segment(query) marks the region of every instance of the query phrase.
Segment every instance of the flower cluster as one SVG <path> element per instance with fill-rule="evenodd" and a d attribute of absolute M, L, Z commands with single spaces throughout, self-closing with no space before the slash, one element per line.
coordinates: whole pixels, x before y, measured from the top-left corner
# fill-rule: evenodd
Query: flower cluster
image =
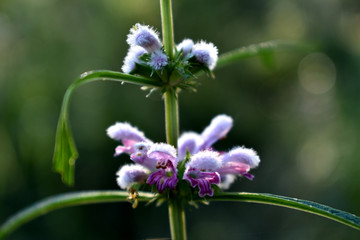
<path fill-rule="evenodd" d="M 216 141 L 225 137 L 231 128 L 233 124 L 232 118 L 226 115 L 218 115 L 213 119 L 208 127 L 200 134 L 193 132 L 189 132 L 182 134 L 178 140 L 178 150 L 166 143 L 155 143 L 145 137 L 144 133 L 127 123 L 117 123 L 111 126 L 107 130 L 108 136 L 114 140 L 121 141 L 122 145 L 116 147 L 115 152 L 115 156 L 125 153 L 130 155 L 131 160 L 135 163 L 122 166 L 117 173 L 117 182 L 120 187 L 124 189 L 130 188 L 134 183 L 146 183 L 150 185 L 156 185 L 157 189 L 161 193 L 168 188 L 172 190 L 176 188 L 178 181 L 185 180 L 194 188 L 198 187 L 198 193 L 200 197 L 209 196 L 213 196 L 212 184 L 218 185 L 221 189 L 227 189 L 237 176 L 243 176 L 251 180 L 255 177 L 248 172 L 259 165 L 260 160 L 257 154 L 254 150 L 242 147 L 236 147 L 227 152 L 220 152 L 213 149 L 212 146 Z M 181 176 L 179 174 L 179 166 L 185 166 L 185 170 Z"/>
<path fill-rule="evenodd" d="M 159 35 L 153 28 L 137 23 L 130 30 L 130 32 L 127 37 L 127 42 L 130 46 L 129 50 L 123 64 L 122 69 L 123 73 L 136 73 L 141 75 L 141 66 L 145 69 L 150 68 L 151 72 L 154 71 L 163 70 L 167 67 L 172 70 L 176 70 L 185 75 L 185 72 L 193 73 L 199 70 L 199 68 L 204 67 L 211 71 L 215 67 L 218 57 L 218 51 L 214 44 L 203 41 L 195 43 L 191 39 L 186 39 L 176 46 L 175 50 L 176 54 L 174 60 L 170 60 L 168 56 L 164 53 L 163 45 L 159 38 Z"/>

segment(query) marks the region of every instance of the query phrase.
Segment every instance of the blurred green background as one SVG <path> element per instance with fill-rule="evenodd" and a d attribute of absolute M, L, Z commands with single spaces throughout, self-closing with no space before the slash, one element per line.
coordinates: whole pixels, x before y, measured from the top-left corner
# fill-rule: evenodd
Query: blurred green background
<path fill-rule="evenodd" d="M 301 40 L 318 44 L 319 50 L 313 53 L 277 51 L 271 67 L 258 58 L 247 59 L 215 71 L 216 79 L 199 78 L 202 84 L 196 93 L 183 92 L 180 96 L 180 131 L 201 131 L 216 114 L 225 113 L 233 117 L 235 124 L 227 139 L 215 144 L 217 149 L 227 150 L 236 144 L 256 148 L 262 160 L 260 167 L 253 172 L 256 177 L 252 182 L 242 179 L 232 186 L 230 191 L 264 192 L 311 200 L 360 215 L 360 193 L 359 184 L 360 162 L 360 4 L 358 0 L 242 0 L 217 1 L 213 0 L 173 0 L 176 43 L 187 37 L 196 40 L 206 39 L 218 46 L 220 54 L 238 47 L 274 39 Z M 159 92 L 148 97 L 136 86 L 107 82 L 87 84 L 76 91 L 71 106 L 71 122 L 80 155 L 76 168 L 75 186 L 70 188 L 63 185 L 58 174 L 52 172 L 52 158 L 56 125 L 64 91 L 82 72 L 95 69 L 119 70 L 127 51 L 126 36 L 131 26 L 139 21 L 161 30 L 159 1 L 150 0 L 1 0 L 0 5 L 0 223 L 20 209 L 51 195 L 78 190 L 98 190 L 117 189 L 115 174 L 120 165 L 130 161 L 127 156 L 113 158 L 114 147 L 118 144 L 106 136 L 105 129 L 117 121 L 127 121 L 143 130 L 153 141 L 165 141 L 164 130 L 163 104 Z M 187 213 L 188 239 L 359 239 L 359 231 L 313 215 L 276 207 L 245 203 L 212 203 L 197 209 L 190 208 Z M 6 239 L 126 239 L 165 238 L 170 236 L 166 206 L 157 207 L 141 205 L 134 211 L 129 203 L 75 207 L 57 211 L 26 224 Z"/>

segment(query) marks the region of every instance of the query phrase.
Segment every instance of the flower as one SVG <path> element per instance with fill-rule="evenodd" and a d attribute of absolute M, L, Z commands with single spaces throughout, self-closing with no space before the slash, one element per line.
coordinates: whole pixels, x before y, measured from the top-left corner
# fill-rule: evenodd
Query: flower
<path fill-rule="evenodd" d="M 211 184 L 216 184 L 223 189 L 227 189 L 236 178 L 238 176 L 243 176 L 251 180 L 255 177 L 249 173 L 250 169 L 257 167 L 260 163 L 260 159 L 254 150 L 242 147 L 236 147 L 228 152 L 219 152 L 212 149 L 212 145 L 218 140 L 224 138 L 231 128 L 233 124 L 232 118 L 224 114 L 214 117 L 209 126 L 205 128 L 203 132 L 199 134 L 193 132 L 189 132 L 182 134 L 178 141 L 179 153 L 179 158 L 182 159 L 186 156 L 186 151 L 191 154 L 190 161 L 186 164 L 186 168 L 183 179 L 189 182 L 192 187 L 198 186 L 199 190 L 199 196 L 203 197 L 206 195 L 213 196 L 213 191 L 211 188 Z"/>
<path fill-rule="evenodd" d="M 218 184 L 222 188 L 227 189 L 235 179 L 237 175 L 243 176 L 251 180 L 255 177 L 249 173 L 250 168 L 256 167 L 260 160 L 255 151 L 240 147 L 241 148 L 236 148 L 225 154 L 221 154 L 218 152 L 210 150 L 201 151 L 193 155 L 190 160 L 186 165 L 186 169 L 184 174 L 183 179 L 188 181 L 192 187 L 198 186 L 199 190 L 199 196 L 203 197 L 206 195 L 213 196 L 213 191 L 210 184 Z"/>
<path fill-rule="evenodd" d="M 128 123 L 121 123 L 117 122 L 117 123 L 111 126 L 107 129 L 107 135 L 111 138 L 118 141 L 120 141 L 124 144 L 116 147 L 114 156 L 117 156 L 121 154 L 126 153 L 130 154 L 134 152 L 134 145 L 139 142 L 146 142 L 151 143 L 151 140 L 147 139 L 144 134 L 144 133 L 140 131 L 135 127 L 132 126 Z"/>
<path fill-rule="evenodd" d="M 130 30 L 130 34 L 128 34 L 127 39 L 127 43 L 131 46 L 140 46 L 147 50 L 148 53 L 151 53 L 157 50 L 161 49 L 162 45 L 161 41 L 159 39 L 158 33 L 154 31 L 151 27 L 143 25 L 136 23 Z"/>
<path fill-rule="evenodd" d="M 168 58 L 166 54 L 161 50 L 155 50 L 151 55 L 150 60 L 148 64 L 154 69 L 156 70 L 160 70 L 168 64 Z"/>
<path fill-rule="evenodd" d="M 190 53 L 191 53 L 192 49 L 194 45 L 194 42 L 190 39 L 184 39 L 182 42 L 177 45 L 177 49 L 180 53 L 181 49 L 183 52 L 182 51 L 182 56 L 184 56 L 184 57 Z"/>
<path fill-rule="evenodd" d="M 116 174 L 117 176 L 117 182 L 119 186 L 123 189 L 129 188 L 132 184 L 138 182 L 138 183 L 145 182 L 149 175 L 150 171 L 144 167 L 138 164 L 128 164 L 130 165 L 126 165 L 122 166 Z"/>
<path fill-rule="evenodd" d="M 193 46 L 192 52 L 195 57 L 197 61 L 205 65 L 211 70 L 215 68 L 217 60 L 218 60 L 218 51 L 217 47 L 215 47 L 213 43 L 207 43 L 204 41 L 200 41 Z"/>
<path fill-rule="evenodd" d="M 117 123 L 107 128 L 107 133 L 109 137 L 115 140 L 121 141 L 123 145 L 116 147 L 115 156 L 125 153 L 130 154 L 130 159 L 137 164 L 120 169 L 118 173 L 118 183 L 121 188 L 125 188 L 135 182 L 143 182 L 147 178 L 147 184 L 151 185 L 155 184 L 159 192 L 163 192 L 166 188 L 175 189 L 178 180 L 177 175 L 177 151 L 173 146 L 163 143 L 154 143 L 145 137 L 143 133 L 136 128 L 127 123 Z"/>
<path fill-rule="evenodd" d="M 213 196 L 213 191 L 210 184 L 220 184 L 220 174 L 215 171 L 217 169 L 221 166 L 221 161 L 219 157 L 217 152 L 206 150 L 208 151 L 202 151 L 192 156 L 190 162 L 186 163 L 186 168 L 183 179 L 188 181 L 192 187 L 199 186 L 199 196 L 203 197 L 206 195 Z"/>
<path fill-rule="evenodd" d="M 135 69 L 136 63 L 139 63 L 139 57 L 148 52 L 145 49 L 139 46 L 133 46 L 131 47 L 130 47 L 126 57 L 125 57 L 123 66 L 122 67 L 122 71 L 125 73 L 129 73 L 133 71 Z"/>
<path fill-rule="evenodd" d="M 213 118 L 209 126 L 206 127 L 201 134 L 193 132 L 185 132 L 178 140 L 178 149 L 166 143 L 154 143 L 145 137 L 144 133 L 127 123 L 120 123 L 118 122 L 107 129 L 107 133 L 110 138 L 122 142 L 122 145 L 117 146 L 115 152 L 115 156 L 125 153 L 129 155 L 134 164 L 123 166 L 117 173 L 117 179 L 118 185 L 122 188 L 128 188 L 135 183 L 146 183 L 150 185 L 155 185 L 160 194 L 168 188 L 174 191 L 179 180 L 178 177 L 188 182 L 192 188 L 199 188 L 198 193 L 200 197 L 213 196 L 214 192 L 212 188 L 213 183 L 223 189 L 227 189 L 235 180 L 239 175 L 247 178 L 252 181 L 254 176 L 248 172 L 259 165 L 260 160 L 257 154 L 254 150 L 243 147 L 235 147 L 227 152 L 220 152 L 213 149 L 212 145 L 217 141 L 225 137 L 233 125 L 233 119 L 225 114 L 221 114 Z M 190 155 L 190 159 L 186 159 L 187 151 Z M 183 175 L 178 176 L 178 172 L 183 172 Z M 182 166 L 181 171 L 178 170 L 178 166 Z"/>
<path fill-rule="evenodd" d="M 137 150 L 140 146 L 141 149 L 132 154 L 130 158 L 135 162 L 139 163 L 146 167 L 152 171 L 147 181 L 148 185 L 156 184 L 157 188 L 160 193 L 164 191 L 168 186 L 170 189 L 174 189 L 178 181 L 177 176 L 177 169 L 176 171 L 177 163 L 177 158 L 176 149 L 172 146 L 168 144 L 162 143 L 157 143 L 151 144 L 145 143 L 146 145 L 144 149 L 142 143 L 138 143 L 136 147 Z"/>

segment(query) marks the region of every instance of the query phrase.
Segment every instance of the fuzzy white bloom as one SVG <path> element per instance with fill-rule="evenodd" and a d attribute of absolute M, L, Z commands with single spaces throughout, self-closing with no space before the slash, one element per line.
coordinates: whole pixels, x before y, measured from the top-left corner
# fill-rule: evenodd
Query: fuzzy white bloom
<path fill-rule="evenodd" d="M 127 39 L 127 43 L 131 46 L 140 46 L 144 48 L 150 53 L 160 49 L 162 47 L 162 43 L 159 39 L 158 33 L 151 28 L 151 27 L 137 23 L 130 30 L 130 34 L 128 34 Z"/>
<path fill-rule="evenodd" d="M 229 132 L 233 125 L 233 120 L 231 117 L 224 114 L 222 114 L 213 118 L 209 126 L 205 128 L 201 135 L 204 140 L 204 144 L 202 148 L 203 149 L 205 149 L 209 147 L 218 140 L 225 137 L 228 132 Z"/>
<path fill-rule="evenodd" d="M 252 149 L 247 148 L 243 147 L 236 147 L 223 156 L 222 160 L 223 164 L 225 164 L 229 162 L 238 162 L 246 164 L 250 166 L 250 168 L 254 168 L 258 166 L 260 162 L 260 159 L 256 152 Z"/>
<path fill-rule="evenodd" d="M 129 48 L 127 55 L 124 60 L 123 66 L 122 67 L 122 71 L 125 73 L 129 73 L 133 71 L 135 69 L 136 63 L 139 63 L 139 59 L 143 54 L 147 53 L 145 49 L 143 47 L 137 46 L 133 46 Z"/>
<path fill-rule="evenodd" d="M 161 50 L 157 50 L 153 52 L 152 52 L 149 63 L 148 63 L 152 68 L 156 70 L 160 70 L 168 64 L 168 58 L 166 54 Z"/>
<path fill-rule="evenodd" d="M 122 166 L 116 174 L 117 176 L 117 184 L 121 187 L 119 188 L 125 189 L 129 187 L 134 183 L 138 182 L 140 183 L 145 182 L 150 173 L 150 171 L 144 167 L 140 165 L 136 164 L 128 164 L 130 165 L 126 165 Z"/>
<path fill-rule="evenodd" d="M 132 126 L 128 123 L 127 123 L 118 122 L 111 126 L 107 129 L 107 135 L 111 138 L 115 140 L 121 141 L 128 140 L 139 142 L 144 141 L 150 141 L 145 137 L 144 133 L 140 131 L 135 127 Z"/>
<path fill-rule="evenodd" d="M 177 45 L 177 50 L 180 52 L 182 49 L 182 55 L 185 56 L 190 53 L 194 45 L 194 42 L 190 39 L 184 39 L 182 42 Z"/>
<path fill-rule="evenodd" d="M 218 50 L 216 46 L 215 47 L 213 43 L 206 43 L 205 41 L 201 41 L 197 43 L 193 46 L 192 54 L 193 53 L 197 61 L 201 63 L 206 65 L 211 71 L 215 68 L 217 60 L 218 60 Z"/>
<path fill-rule="evenodd" d="M 189 162 L 186 164 L 186 168 L 193 168 L 200 171 L 207 172 L 215 172 L 221 165 L 221 161 L 219 155 L 219 153 L 214 151 L 204 150 L 206 151 L 201 151 L 192 156 Z"/>

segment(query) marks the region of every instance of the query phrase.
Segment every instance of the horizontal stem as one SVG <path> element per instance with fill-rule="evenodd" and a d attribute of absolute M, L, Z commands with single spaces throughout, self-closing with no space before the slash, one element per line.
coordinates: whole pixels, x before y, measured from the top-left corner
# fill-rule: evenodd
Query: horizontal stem
<path fill-rule="evenodd" d="M 124 82 L 143 86 L 154 87 L 154 88 L 163 86 L 162 85 L 162 83 L 153 79 L 149 78 L 142 77 L 134 75 L 127 74 L 119 72 L 106 70 L 94 70 L 86 72 L 85 72 L 69 87 L 74 88 L 83 83 L 88 82 L 99 80 Z"/>
<path fill-rule="evenodd" d="M 227 201 L 248 202 L 266 204 L 279 206 L 298 210 L 314 214 L 336 221 L 354 228 L 360 231 L 360 219 L 358 216 L 336 209 L 332 208 L 328 206 L 313 202 L 299 199 L 263 193 L 248 193 L 244 192 L 236 193 L 227 193 L 217 192 L 213 197 L 207 200 L 214 201 Z M 196 196 L 194 200 L 204 200 Z"/>
<path fill-rule="evenodd" d="M 277 50 L 295 50 L 308 52 L 309 51 L 313 51 L 316 47 L 312 45 L 304 43 L 294 41 L 280 40 L 274 40 L 242 47 L 223 54 L 219 56 L 219 58 L 217 62 L 216 69 L 230 64 L 243 59 L 255 56 L 260 55 L 267 52 Z"/>
<path fill-rule="evenodd" d="M 74 206 L 99 203 L 120 202 L 126 202 L 129 195 L 129 193 L 125 191 L 87 191 L 85 192 L 79 192 L 62 194 L 47 198 L 36 203 L 29 207 L 22 210 L 8 219 L 0 228 L 0 239 L 6 236 L 24 224 L 40 216 L 48 213 L 57 209 L 59 209 Z M 139 192 L 138 201 L 146 202 L 152 200 L 156 195 L 151 193 Z"/>

